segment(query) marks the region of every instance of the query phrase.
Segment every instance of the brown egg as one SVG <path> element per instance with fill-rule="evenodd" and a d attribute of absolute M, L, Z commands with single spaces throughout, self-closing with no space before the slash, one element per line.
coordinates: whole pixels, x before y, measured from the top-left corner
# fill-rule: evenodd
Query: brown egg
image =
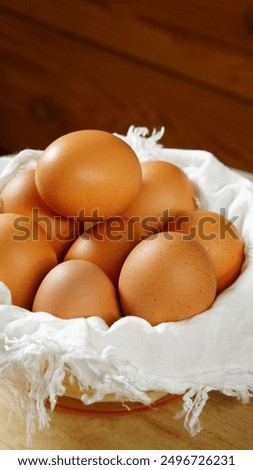
<path fill-rule="evenodd" d="M 177 220 L 176 225 L 176 230 L 180 231 L 185 234 L 189 238 L 197 240 L 208 252 L 214 264 L 217 280 L 217 294 L 224 290 L 233 283 L 240 274 L 242 265 L 244 260 L 244 242 L 236 226 L 222 215 L 212 211 L 198 210 Z"/>
<path fill-rule="evenodd" d="M 44 277 L 57 263 L 56 255 L 51 243 L 46 240 L 46 235 L 43 229 L 37 225 L 31 223 L 30 218 L 19 214 L 0 214 L 0 281 L 4 282 L 11 291 L 12 299 L 13 304 L 22 307 L 29 309 L 31 308 L 35 294 L 39 285 Z"/>
<path fill-rule="evenodd" d="M 78 232 L 78 227 L 76 222 L 72 219 L 68 219 L 58 215 L 51 210 L 45 203 L 40 196 L 35 185 L 35 170 L 32 169 L 19 172 L 6 184 L 1 194 L 1 213 L 19 213 L 31 217 L 32 221 L 39 224 L 46 231 L 48 240 L 52 241 L 53 246 L 57 254 L 58 260 L 62 260 L 69 247 L 76 237 Z"/>
<path fill-rule="evenodd" d="M 34 300 L 33 307 L 33 312 L 44 311 L 64 319 L 83 317 L 98 316 L 102 318 L 109 325 L 121 317 L 115 289 L 110 280 L 102 270 L 94 264 L 83 260 L 70 260 L 59 264 L 49 272 L 42 282 L 38 290 Z"/>
<path fill-rule="evenodd" d="M 83 259 L 94 263 L 102 269 L 106 273 L 116 287 L 117 285 L 121 268 L 125 259 L 130 252 L 141 240 L 142 233 L 139 224 L 132 223 L 127 220 L 120 217 L 108 218 L 105 223 L 100 223 L 88 230 L 74 242 L 65 256 L 65 260 L 74 259 Z M 151 234 L 152 230 L 150 229 L 149 233 L 143 235 L 147 236 Z"/>
<path fill-rule="evenodd" d="M 41 196 L 49 207 L 56 212 L 64 216 L 78 216 L 83 217 L 83 210 L 85 216 L 95 220 L 121 214 L 132 202 L 138 194 L 141 183 L 141 169 L 139 161 L 136 155 L 129 145 L 119 138 L 107 132 L 94 130 L 83 130 L 66 134 L 49 145 L 39 159 L 35 176 L 37 188 Z"/>
<path fill-rule="evenodd" d="M 167 215 L 175 217 L 195 209 L 195 197 L 193 185 L 185 173 L 180 168 L 173 164 L 163 161 L 147 161 L 141 165 L 142 169 L 142 183 L 141 188 L 136 198 L 133 202 L 123 213 L 123 217 L 130 217 L 139 216 L 142 222 L 151 221 L 155 218 L 157 219 L 157 226 L 162 227 L 166 220 Z"/>
<path fill-rule="evenodd" d="M 124 262 L 119 279 L 119 295 L 122 308 L 125 315 L 134 315 L 145 319 L 152 325 L 156 325 L 162 322 L 176 321 L 186 319 L 202 312 L 210 307 L 215 298 L 216 290 L 216 278 L 213 264 L 206 250 L 197 241 L 184 241 L 182 234 L 170 232 L 161 232 L 144 240 L 133 249 Z"/>

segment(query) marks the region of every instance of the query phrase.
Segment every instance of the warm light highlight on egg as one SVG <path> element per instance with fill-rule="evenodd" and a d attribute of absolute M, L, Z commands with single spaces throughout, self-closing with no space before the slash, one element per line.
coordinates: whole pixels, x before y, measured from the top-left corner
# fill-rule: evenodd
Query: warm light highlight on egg
<path fill-rule="evenodd" d="M 122 308 L 125 315 L 133 315 L 143 318 L 154 326 L 164 322 L 183 320 L 198 314 L 208 309 L 214 301 L 216 292 L 216 278 L 213 264 L 206 250 L 197 241 L 183 241 L 183 234 L 162 232 L 146 239 L 134 248 L 124 262 L 119 279 L 119 295 Z"/>
<path fill-rule="evenodd" d="M 157 226 L 162 227 L 166 220 L 167 215 L 176 217 L 187 212 L 192 212 L 195 208 L 195 195 L 193 185 L 185 173 L 176 165 L 163 161 L 148 161 L 141 164 L 142 172 L 142 183 L 140 191 L 133 203 L 122 213 L 123 217 L 130 217 L 139 216 L 142 220 L 156 218 L 157 220 Z"/>
<path fill-rule="evenodd" d="M 141 169 L 139 161 L 135 153 L 129 145 L 119 138 L 107 132 L 95 130 L 82 130 L 67 134 L 59 138 L 48 146 L 39 159 L 35 175 L 36 185 L 41 196 L 49 207 L 54 211 L 64 216 L 79 216 L 83 210 L 85 215 L 95 219 L 99 216 L 104 218 L 121 214 L 136 197 L 140 189 L 141 181 Z"/>
<path fill-rule="evenodd" d="M 132 249 L 144 238 L 153 233 L 154 227 L 147 228 L 141 226 L 139 222 L 135 220 L 131 221 L 120 217 L 108 218 L 104 223 L 99 223 L 95 226 L 84 232 L 72 245 L 65 256 L 65 260 L 74 259 L 83 259 L 94 263 L 102 269 L 106 273 L 116 287 L 117 286 L 121 268 L 125 259 Z"/>
<path fill-rule="evenodd" d="M 115 289 L 111 281 L 99 267 L 92 263 L 82 260 L 70 260 L 59 264 L 47 274 L 39 287 L 34 300 L 33 307 L 33 312 L 42 311 L 47 312 L 64 319 L 95 316 L 102 317 L 109 326 L 120 317 L 120 312 Z"/>
<path fill-rule="evenodd" d="M 236 280 L 240 273 L 244 259 L 244 242 L 241 235 L 235 225 L 221 214 L 211 211 L 199 210 L 191 213 L 182 218 L 177 220 L 175 228 L 191 238 L 196 240 L 206 249 L 212 260 L 214 265 L 217 279 L 217 294 L 227 288 Z"/>
<path fill-rule="evenodd" d="M 46 204 L 40 196 L 35 185 L 35 169 L 25 170 L 19 172 L 6 184 L 1 193 L 1 213 L 18 213 L 30 217 L 32 223 L 38 223 L 44 229 L 47 234 L 47 239 L 51 241 L 57 255 L 59 261 L 61 261 L 69 247 L 78 235 L 78 224 L 72 219 L 65 218 L 53 212 Z"/>
<path fill-rule="evenodd" d="M 51 243 L 46 240 L 46 235 L 43 229 L 36 224 L 32 224 L 29 218 L 20 214 L 8 214 L 0 214 L 0 281 L 4 282 L 10 290 L 12 298 L 13 304 L 24 308 L 31 309 L 35 294 L 40 283 L 44 277 L 57 263 L 56 255 Z"/>

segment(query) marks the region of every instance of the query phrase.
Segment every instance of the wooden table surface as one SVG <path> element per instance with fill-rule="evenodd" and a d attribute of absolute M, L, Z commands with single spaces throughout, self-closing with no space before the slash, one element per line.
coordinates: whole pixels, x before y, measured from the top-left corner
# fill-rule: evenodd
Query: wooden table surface
<path fill-rule="evenodd" d="M 197 436 L 191 437 L 183 425 L 183 419 L 175 419 L 175 415 L 182 409 L 182 402 L 180 398 L 169 403 L 165 406 L 140 413 L 118 416 L 95 416 L 55 411 L 51 413 L 51 422 L 50 427 L 43 431 L 37 430 L 34 435 L 32 443 L 29 449 L 74 450 L 88 449 L 93 450 L 123 450 L 147 449 L 151 450 L 166 449 L 207 449 L 211 450 L 246 449 L 253 449 L 253 401 L 243 404 L 235 398 L 226 397 L 217 392 L 211 392 L 210 397 L 202 413 L 201 418 L 203 429 Z M 0 403 L 1 420 L 0 425 L 0 449 L 27 449 L 26 442 L 25 422 L 19 414 L 14 414 L 9 421 L 9 411 Z"/>

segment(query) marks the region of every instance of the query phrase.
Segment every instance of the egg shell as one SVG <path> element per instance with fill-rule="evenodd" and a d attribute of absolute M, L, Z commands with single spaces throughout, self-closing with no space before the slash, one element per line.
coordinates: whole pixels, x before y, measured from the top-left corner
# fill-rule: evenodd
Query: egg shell
<path fill-rule="evenodd" d="M 157 226 L 162 227 L 167 220 L 165 216 L 176 217 L 182 214 L 195 210 L 195 194 L 193 186 L 186 174 L 177 166 L 168 162 L 162 161 L 148 161 L 141 164 L 142 172 L 142 183 L 141 188 L 136 198 L 130 206 L 123 212 L 122 216 L 127 218 L 139 216 L 141 220 L 146 219 L 151 221 L 154 216 L 157 220 Z"/>
<path fill-rule="evenodd" d="M 34 297 L 38 287 L 44 277 L 57 263 L 56 255 L 51 243 L 46 240 L 46 235 L 43 229 L 36 224 L 31 223 L 30 218 L 19 214 L 0 214 L 0 281 L 4 282 L 10 290 L 13 304 L 27 309 L 31 309 Z"/>
<path fill-rule="evenodd" d="M 95 130 L 82 130 L 67 134 L 59 138 L 48 146 L 39 159 L 35 175 L 36 186 L 42 198 L 51 209 L 64 216 L 77 216 L 81 218 L 85 216 L 95 220 L 121 214 L 132 202 L 139 192 L 141 183 L 141 169 L 139 161 L 135 153 L 129 145 L 119 138 L 107 132 Z"/>
<path fill-rule="evenodd" d="M 177 220 L 174 229 L 183 233 L 189 237 L 199 242 L 207 251 L 211 258 L 214 265 L 217 279 L 217 295 L 228 287 L 236 280 L 240 273 L 244 259 L 244 241 L 239 231 L 232 222 L 225 218 L 223 214 L 212 211 L 200 210 L 191 213 Z"/>
<path fill-rule="evenodd" d="M 115 288 L 110 280 L 102 270 L 94 264 L 84 260 L 69 260 L 59 264 L 47 274 L 39 287 L 34 300 L 33 307 L 33 312 L 44 311 L 64 319 L 68 319 L 82 317 L 99 316 L 109 325 L 121 317 Z"/>
<path fill-rule="evenodd" d="M 143 231 L 139 223 L 135 223 L 131 224 L 128 220 L 120 217 L 114 218 L 108 218 L 104 223 L 100 223 L 88 230 L 77 239 L 72 245 L 65 256 L 65 260 L 74 259 L 84 259 L 94 263 L 102 269 L 106 273 L 113 283 L 117 287 L 120 271 L 124 261 L 132 249 L 145 237 L 152 233 L 152 229 Z"/>
<path fill-rule="evenodd" d="M 161 232 L 146 239 L 134 248 L 124 262 L 119 279 L 119 296 L 122 309 L 125 315 L 133 315 L 144 318 L 153 326 L 163 322 L 183 320 L 198 314 L 209 308 L 215 299 L 216 289 L 216 278 L 213 264 L 206 250 L 197 241 L 184 241 L 182 234 L 170 232 Z"/>
<path fill-rule="evenodd" d="M 18 172 L 5 186 L 2 191 L 0 196 L 2 213 L 19 213 L 30 217 L 44 229 L 47 234 L 47 238 L 51 241 L 57 255 L 58 261 L 62 260 L 69 247 L 77 237 L 78 233 L 78 223 L 72 219 L 63 217 L 53 212 L 45 203 L 38 192 L 35 183 L 35 170 L 31 169 Z"/>

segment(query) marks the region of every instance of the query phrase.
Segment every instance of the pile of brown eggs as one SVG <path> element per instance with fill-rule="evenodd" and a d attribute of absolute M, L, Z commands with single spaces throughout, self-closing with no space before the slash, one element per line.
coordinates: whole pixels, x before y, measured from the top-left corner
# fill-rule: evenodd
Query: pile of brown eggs
<path fill-rule="evenodd" d="M 195 192 L 191 181 L 179 167 L 164 161 L 151 160 L 141 164 L 132 148 L 121 139 L 110 133 L 94 130 L 83 130 L 64 135 L 49 145 L 41 155 L 35 170 L 22 170 L 5 185 L 1 194 L 0 235 L 0 280 L 8 286 L 12 295 L 13 304 L 36 312 L 44 311 L 65 319 L 78 317 L 101 316 L 109 326 L 122 316 L 133 315 L 144 318 L 153 326 L 163 322 L 182 320 L 203 312 L 210 307 L 218 294 L 232 284 L 239 276 L 244 258 L 244 242 L 236 227 L 220 213 L 198 210 L 195 203 Z"/>

